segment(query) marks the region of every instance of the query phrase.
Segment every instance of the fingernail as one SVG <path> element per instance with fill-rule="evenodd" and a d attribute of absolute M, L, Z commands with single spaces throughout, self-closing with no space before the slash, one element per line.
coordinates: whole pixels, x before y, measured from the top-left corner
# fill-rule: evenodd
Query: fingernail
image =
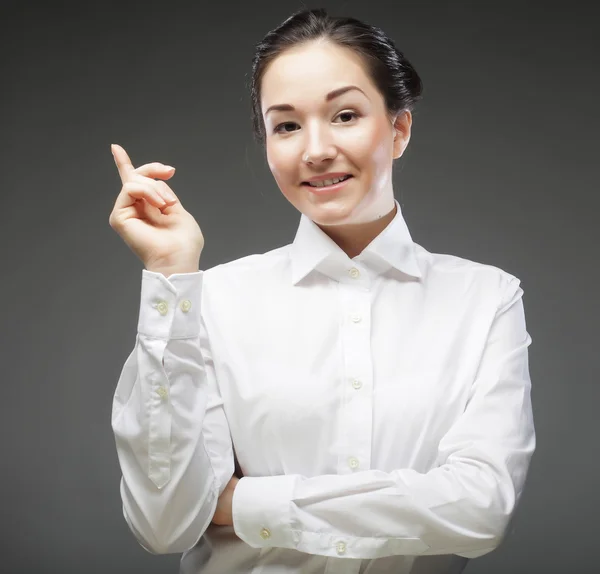
<path fill-rule="evenodd" d="M 172 166 L 165 165 L 165 169 L 168 170 L 174 170 L 176 169 Z"/>

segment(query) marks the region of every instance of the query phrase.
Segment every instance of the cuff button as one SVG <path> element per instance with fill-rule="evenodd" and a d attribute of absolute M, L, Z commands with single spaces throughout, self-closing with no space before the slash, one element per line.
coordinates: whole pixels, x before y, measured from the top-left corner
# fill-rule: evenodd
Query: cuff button
<path fill-rule="evenodd" d="M 260 535 L 263 539 L 267 539 L 270 538 L 271 534 L 270 532 L 267 528 L 263 528 L 260 533 Z"/>

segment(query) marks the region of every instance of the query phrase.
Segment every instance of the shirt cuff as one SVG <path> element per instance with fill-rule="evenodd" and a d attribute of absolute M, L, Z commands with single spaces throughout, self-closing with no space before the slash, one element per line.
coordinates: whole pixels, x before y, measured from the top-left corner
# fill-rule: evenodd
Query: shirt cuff
<path fill-rule="evenodd" d="M 199 336 L 201 315 L 201 299 L 204 271 L 191 273 L 173 274 L 167 279 L 163 274 L 142 269 L 142 275 L 141 296 L 138 322 L 138 332 L 146 336 L 163 339 L 186 338 L 191 338 Z"/>
<path fill-rule="evenodd" d="M 296 478 L 294 474 L 262 477 L 242 477 L 237 484 L 233 494 L 232 505 L 232 514 L 234 531 L 239 538 L 254 548 L 271 547 L 296 548 L 297 541 L 297 533 L 292 532 L 291 523 L 291 504 Z"/>

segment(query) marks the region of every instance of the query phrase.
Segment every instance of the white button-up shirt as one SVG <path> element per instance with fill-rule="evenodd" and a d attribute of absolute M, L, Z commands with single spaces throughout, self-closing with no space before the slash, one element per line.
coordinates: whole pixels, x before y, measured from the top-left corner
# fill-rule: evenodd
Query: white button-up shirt
<path fill-rule="evenodd" d="M 445 254 L 432 253 L 413 242 L 397 201 L 397 215 L 361 254 L 351 259 L 304 214 L 292 244 L 193 273 L 169 276 L 143 270 L 138 330 L 134 348 L 123 367 L 114 395 L 112 423 L 122 475 L 120 489 L 125 520 L 141 545 L 151 553 L 182 553 L 181 574 L 288 573 L 317 574 L 460 573 L 468 559 L 486 554 L 500 544 L 523 491 L 530 459 L 535 449 L 528 356 L 531 339 L 526 329 L 520 279 L 496 267 Z M 218 498 L 233 474 L 237 463 L 244 475 L 233 492 L 233 527 L 211 524 Z"/>

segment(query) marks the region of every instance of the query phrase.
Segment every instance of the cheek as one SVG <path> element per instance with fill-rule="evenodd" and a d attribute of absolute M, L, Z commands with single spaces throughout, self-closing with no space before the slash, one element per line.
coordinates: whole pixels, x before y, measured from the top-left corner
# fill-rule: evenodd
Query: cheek
<path fill-rule="evenodd" d="M 294 166 L 293 158 L 289 152 L 280 146 L 272 145 L 267 145 L 267 162 L 272 173 L 276 180 L 281 184 L 291 177 Z"/>
<path fill-rule="evenodd" d="M 390 145 L 388 141 L 388 133 L 383 125 L 370 123 L 365 125 L 363 129 L 357 130 L 353 133 L 352 138 L 349 142 L 348 150 L 352 153 L 354 162 L 360 166 L 362 170 L 380 169 L 380 165 L 391 152 Z"/>
<path fill-rule="evenodd" d="M 297 163 L 291 153 L 283 148 L 278 146 L 267 146 L 267 162 L 273 177 L 283 195 L 289 199 L 297 192 L 295 185 L 298 178 Z"/>
<path fill-rule="evenodd" d="M 374 169 L 378 172 L 386 171 L 392 166 L 392 159 L 393 145 L 388 125 L 379 124 L 374 132 L 371 142 L 370 141 L 372 158 L 375 165 Z"/>

